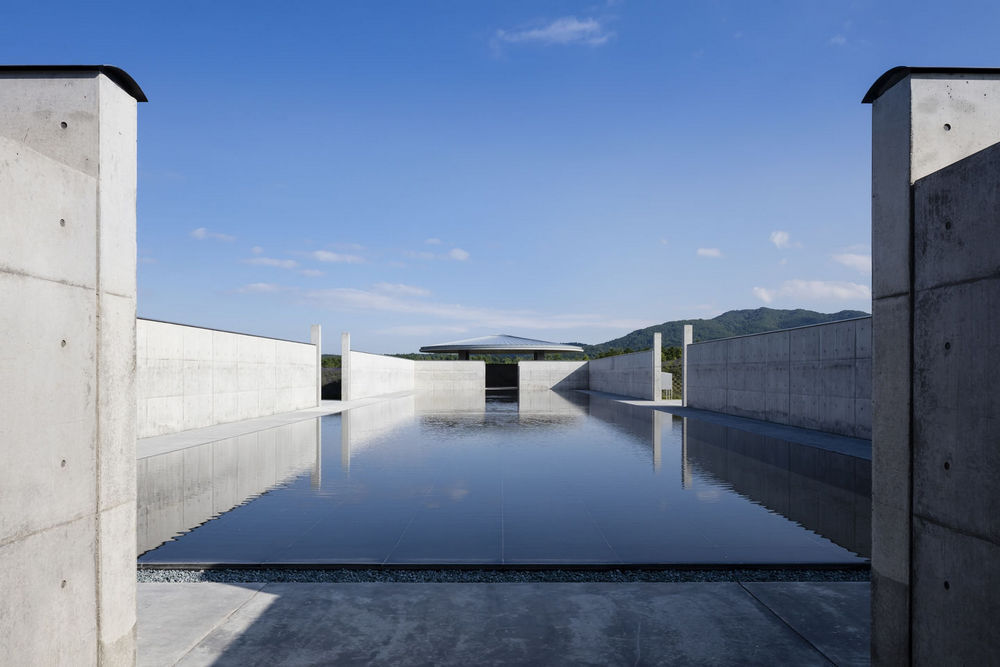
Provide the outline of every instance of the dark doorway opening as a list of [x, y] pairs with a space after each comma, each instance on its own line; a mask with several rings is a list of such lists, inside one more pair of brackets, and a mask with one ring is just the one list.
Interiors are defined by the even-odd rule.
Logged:
[[486, 389], [490, 390], [501, 389], [517, 389], [518, 383], [518, 364], [493, 364], [487, 363], [485, 369]]

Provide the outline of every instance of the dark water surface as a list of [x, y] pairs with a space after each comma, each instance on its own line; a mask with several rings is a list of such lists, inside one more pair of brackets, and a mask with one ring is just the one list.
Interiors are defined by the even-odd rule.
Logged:
[[543, 392], [514, 398], [499, 396], [451, 407], [411, 396], [353, 409], [346, 412], [139, 460], [139, 563], [290, 564], [859, 564], [870, 556], [870, 461], [577, 393]]

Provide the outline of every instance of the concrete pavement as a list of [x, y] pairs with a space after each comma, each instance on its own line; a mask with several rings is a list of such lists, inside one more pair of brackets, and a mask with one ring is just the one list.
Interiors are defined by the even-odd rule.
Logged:
[[699, 582], [691, 583], [363, 583], [339, 584], [315, 583], [139, 583], [138, 664], [143, 665], [557, 665], [681, 664], [742, 665], [863, 665], [869, 662], [869, 587], [868, 583], [790, 582], [771, 583]]

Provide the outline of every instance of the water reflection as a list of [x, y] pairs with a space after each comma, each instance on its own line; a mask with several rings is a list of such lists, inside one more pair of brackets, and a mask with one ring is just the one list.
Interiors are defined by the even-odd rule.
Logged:
[[318, 489], [321, 483], [320, 420], [312, 419], [137, 460], [137, 525], [138, 553], [143, 553], [287, 481], [310, 471], [310, 483]]
[[494, 394], [447, 409], [441, 401], [404, 396], [352, 409], [346, 412], [141, 460], [139, 464], [139, 549], [143, 562], [458, 563], [706, 563], [859, 562], [870, 553], [870, 462], [577, 392], [534, 392], [518, 398]]
[[729, 486], [735, 491], [853, 551], [867, 557], [871, 555], [871, 466], [868, 460], [696, 420], [685, 419], [685, 443], [683, 461], [685, 467], [693, 466]]

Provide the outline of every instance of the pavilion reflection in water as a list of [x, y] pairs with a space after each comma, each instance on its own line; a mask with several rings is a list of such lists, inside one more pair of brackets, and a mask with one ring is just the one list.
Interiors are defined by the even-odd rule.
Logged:
[[[502, 426], [504, 419], [531, 423], [535, 427], [564, 425], [590, 416], [630, 436], [636, 447], [647, 447], [650, 464], [657, 474], [663, 474], [662, 448], [664, 440], [681, 439], [678, 482], [684, 490], [692, 487], [692, 476], [704, 476], [862, 556], [871, 556], [870, 461], [701, 421], [673, 416], [665, 412], [576, 392], [523, 392], [513, 404], [487, 407], [482, 396], [455, 404], [448, 396], [406, 395], [354, 408], [339, 415], [339, 432], [326, 433], [328, 448], [339, 438], [341, 473], [350, 474], [351, 458], [388, 440], [392, 433], [413, 423], [451, 420], [456, 428], [474, 430], [485, 425]], [[309, 420], [142, 459], [138, 463], [138, 549], [141, 554], [276, 487], [308, 473], [313, 489], [322, 490], [323, 418]], [[328, 427], [338, 418], [327, 418]]]

